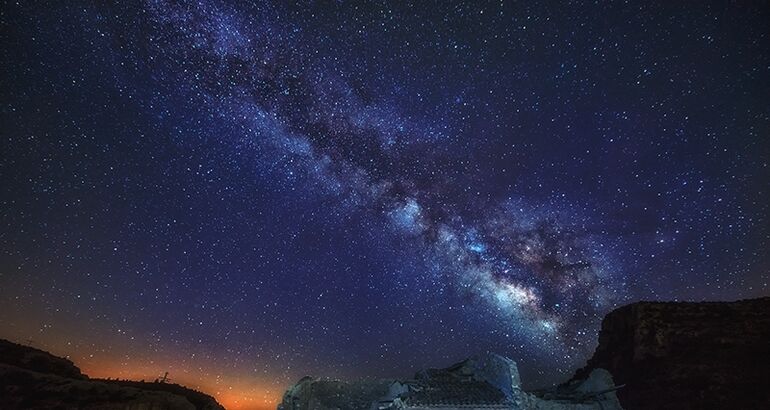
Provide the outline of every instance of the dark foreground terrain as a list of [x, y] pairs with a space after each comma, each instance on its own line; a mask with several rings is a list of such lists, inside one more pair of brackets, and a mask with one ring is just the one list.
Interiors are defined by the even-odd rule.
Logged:
[[[639, 302], [619, 308], [609, 313], [603, 321], [597, 349], [584, 367], [578, 370], [571, 381], [554, 389], [540, 391], [493, 403], [507, 409], [528, 409], [587, 408], [598, 405], [602, 408], [612, 408], [615, 394], [624, 410], [675, 410], [770, 409], [770, 297], [733, 302], [676, 303], [672, 302]], [[345, 383], [335, 380], [304, 378], [287, 390], [283, 404], [284, 409], [358, 409], [364, 403], [391, 398], [389, 404], [378, 408], [409, 409], [409, 401], [429, 391], [443, 403], [450, 399], [463, 408], [483, 408], [491, 403], [475, 394], [456, 395], [461, 389], [445, 380], [426, 389], [424, 378], [416, 376], [414, 380]], [[602, 368], [607, 370], [607, 382], [580, 390], [574, 387]], [[394, 392], [393, 385], [417, 386], [412, 389]], [[599, 403], [607, 394], [593, 394], [611, 389], [609, 400]], [[491, 387], [500, 390], [500, 385], [493, 383]], [[529, 400], [534, 396], [541, 400]], [[480, 379], [472, 375], [471, 380]]]
[[597, 349], [585, 367], [577, 371], [576, 378], [582, 378], [594, 368], [608, 369], [617, 384], [626, 384], [616, 393], [625, 410], [670, 409], [770, 409], [770, 297], [750, 300], [731, 302], [673, 303], [657, 302], [641, 302], [622, 307], [608, 314], [603, 321]]
[[[595, 369], [607, 369], [615, 386], [624, 386], [615, 392], [625, 410], [754, 409], [770, 409], [770, 297], [736, 302], [669, 303], [663, 302], [642, 302], [624, 306], [608, 314], [603, 321], [597, 349], [585, 367], [577, 371], [573, 381], [564, 386], [574, 388], [580, 380], [587, 380]], [[223, 410], [211, 396], [175, 384], [89, 379], [70, 361], [37, 349], [0, 339], [0, 409], [175, 410]], [[303, 403], [333, 401], [335, 408], [343, 408], [336, 402], [367, 403], [393, 389], [394, 381], [385, 381], [380, 385], [347, 383], [306, 378], [290, 389], [285, 397]], [[558, 398], [565, 390], [574, 401], [575, 391], [560, 389], [527, 398], [531, 401]], [[303, 400], [309, 392], [300, 393], [298, 388], [307, 385], [320, 386], [314, 400]], [[593, 387], [580, 394], [592, 404], [598, 401], [590, 393], [598, 388]], [[419, 392], [431, 391], [441, 397], [448, 396], [441, 386]], [[417, 377], [419, 387], [431, 380]], [[328, 389], [331, 397], [317, 396]], [[457, 401], [465, 402], [471, 398], [456, 397]], [[403, 396], [413, 400], [417, 395]]]
[[0, 409], [6, 410], [25, 409], [49, 409], [66, 410], [70, 409], [101, 410], [224, 410], [211, 396], [175, 384], [93, 379], [89, 379], [69, 360], [54, 356], [46, 352], [0, 339]]

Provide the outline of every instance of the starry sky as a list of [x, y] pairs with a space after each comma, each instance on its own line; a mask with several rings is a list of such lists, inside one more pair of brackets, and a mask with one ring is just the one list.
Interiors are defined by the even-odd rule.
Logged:
[[68, 356], [90, 376], [153, 379], [169, 370], [171, 380], [207, 391], [231, 409], [272, 409], [287, 385], [307, 374], [342, 378], [407, 376], [422, 367], [447, 365], [476, 352], [495, 351], [518, 361], [526, 387], [563, 381], [592, 354], [602, 316], [616, 306], [639, 300], [730, 300], [769, 295], [770, 7], [767, 2], [385, 2], [155, 2], [5, 2], [0, 19], [0, 336]]

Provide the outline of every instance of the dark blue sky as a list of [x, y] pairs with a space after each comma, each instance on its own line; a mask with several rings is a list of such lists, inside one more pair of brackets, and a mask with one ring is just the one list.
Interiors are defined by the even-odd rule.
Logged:
[[617, 305], [638, 300], [727, 300], [767, 295], [770, 126], [770, 9], [765, 2], [684, 4], [665, 2], [611, 3], [364, 3], [242, 4], [208, 1], [185, 4], [153, 0], [129, 5], [13, 3], [2, 6], [0, 212], [0, 335], [70, 355], [90, 373], [151, 379], [169, 368], [180, 381], [207, 389], [235, 409], [271, 407], [285, 385], [306, 374], [340, 377], [409, 375], [419, 367], [444, 365], [478, 351], [493, 350], [518, 360], [526, 383], [535, 385], [563, 380], [591, 354], [602, 315]]

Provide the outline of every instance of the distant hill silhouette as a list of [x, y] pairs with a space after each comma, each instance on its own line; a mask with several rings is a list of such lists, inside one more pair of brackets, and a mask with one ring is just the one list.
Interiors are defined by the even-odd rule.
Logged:
[[144, 410], [225, 410], [212, 396], [175, 384], [168, 383], [119, 380], [89, 379], [70, 361], [41, 350], [0, 339], [0, 409], [9, 410], [23, 409]]

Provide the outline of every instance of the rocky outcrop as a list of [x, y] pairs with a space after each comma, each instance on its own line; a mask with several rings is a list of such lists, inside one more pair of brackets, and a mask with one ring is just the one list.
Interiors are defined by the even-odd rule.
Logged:
[[622, 307], [608, 314], [603, 321], [597, 349], [585, 368], [577, 370], [576, 377], [583, 378], [594, 368], [605, 368], [611, 372], [616, 383], [626, 386], [617, 392], [622, 404], [628, 410], [657, 409], [749, 409], [770, 408], [770, 297], [734, 302], [674, 303], [641, 302]]
[[[451, 372], [461, 377], [468, 377], [488, 384], [499, 391], [509, 400], [515, 400], [520, 390], [521, 381], [516, 363], [509, 358], [492, 353], [486, 353], [488, 354], [476, 355], [445, 370]], [[418, 373], [417, 378], [420, 379], [421, 374]]]
[[278, 409], [290, 410], [303, 409], [324, 410], [328, 409], [347, 410], [354, 410], [369, 409], [372, 402], [388, 393], [392, 380], [362, 380], [349, 382], [337, 380], [319, 379], [307, 376], [288, 388]]
[[176, 384], [88, 379], [71, 361], [52, 355], [44, 351], [13, 343], [0, 339], [0, 409], [6, 410], [27, 409], [41, 409], [128, 410], [225, 410], [212, 397]]
[[587, 379], [567, 384], [554, 389], [530, 393], [522, 390], [517, 366], [513, 360], [491, 353], [472, 357], [444, 369], [428, 369], [417, 372], [414, 378], [394, 381], [382, 380], [345, 382], [305, 377], [287, 390], [278, 410], [417, 410], [432, 409], [436, 410], [475, 409], [526, 410], [621, 410], [614, 392], [615, 386], [609, 373], [600, 369], [591, 372]]
[[67, 359], [55, 356], [47, 352], [31, 347], [14, 343], [0, 338], [0, 363], [14, 366], [36, 372], [75, 379], [85, 379], [79, 368], [75, 366], [73, 362]]
[[615, 393], [622, 387], [616, 385], [610, 373], [602, 368], [591, 370], [586, 379], [577, 379], [553, 388], [532, 392], [524, 396], [524, 403], [520, 408], [534, 410], [549, 410], [568, 409], [572, 410], [591, 409], [613, 410], [622, 408]]

